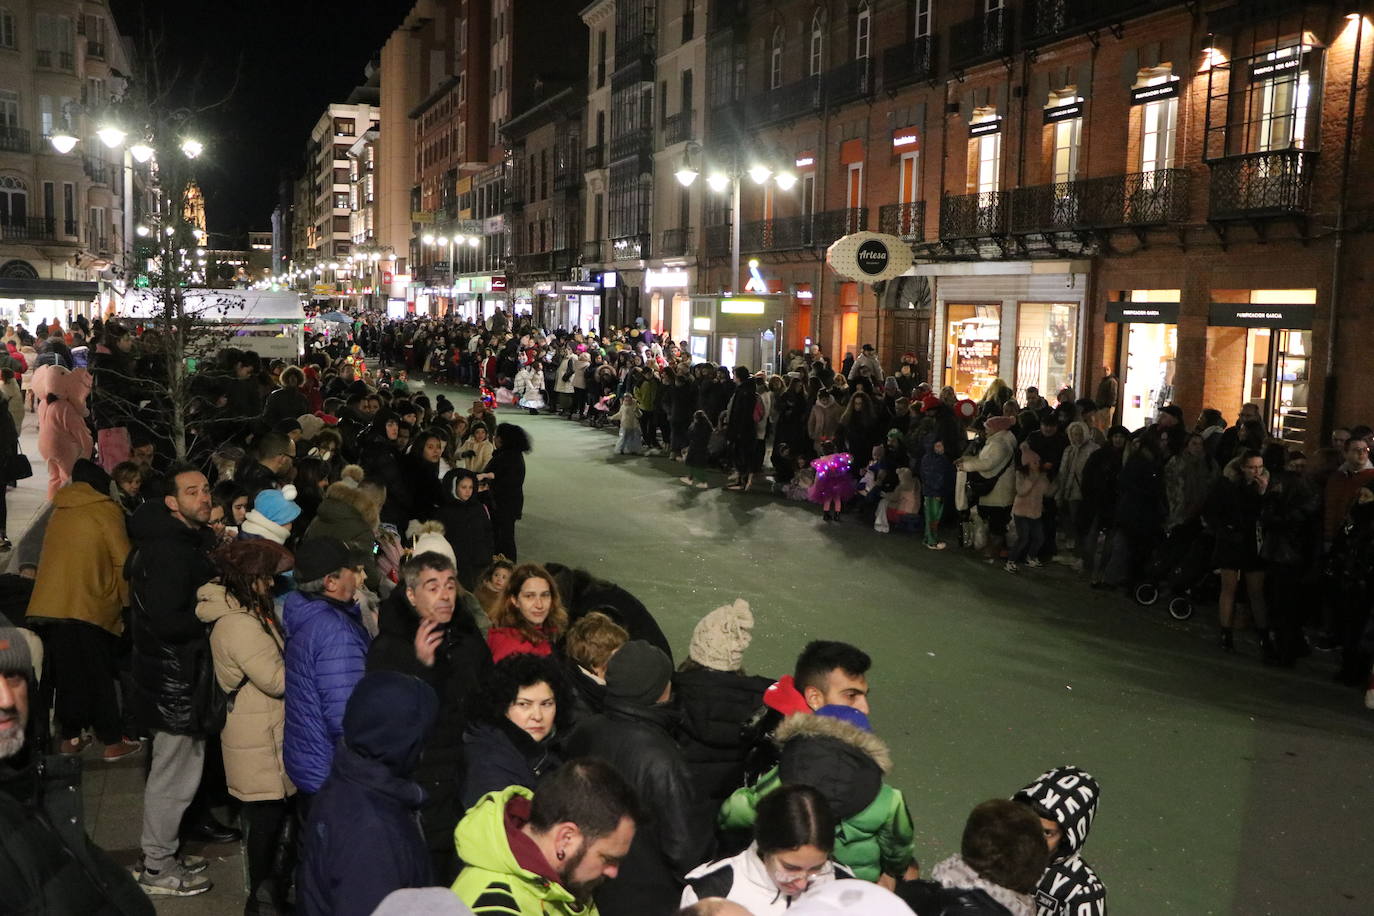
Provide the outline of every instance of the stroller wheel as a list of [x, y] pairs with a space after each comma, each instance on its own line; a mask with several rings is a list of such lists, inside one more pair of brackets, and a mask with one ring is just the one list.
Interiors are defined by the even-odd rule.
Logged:
[[1154, 583], [1141, 583], [1136, 588], [1134, 592], [1134, 597], [1138, 604], [1145, 606], [1151, 606], [1156, 603], [1160, 594], [1159, 589]]
[[1188, 597], [1180, 596], [1172, 599], [1169, 603], [1168, 609], [1170, 614], [1173, 618], [1181, 621], [1189, 619], [1193, 615], [1194, 609], [1192, 602]]

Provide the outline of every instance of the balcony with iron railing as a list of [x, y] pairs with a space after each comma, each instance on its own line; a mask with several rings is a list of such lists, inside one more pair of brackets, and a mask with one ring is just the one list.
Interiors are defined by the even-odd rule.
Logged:
[[31, 148], [31, 135], [28, 129], [12, 126], [0, 126], [0, 152], [29, 153]]
[[813, 76], [752, 96], [746, 107], [746, 120], [752, 129], [798, 118], [820, 111], [823, 99], [823, 82], [820, 76]]
[[829, 106], [838, 106], [853, 101], [870, 97], [873, 90], [873, 62], [865, 57], [851, 60], [825, 73], [825, 100]]
[[49, 217], [27, 217], [7, 215], [0, 215], [0, 239], [8, 241], [53, 241], [56, 237], [56, 219]]
[[1073, 34], [1081, 34], [1087, 29], [1106, 24], [1117, 23], [1128, 17], [1142, 15], [1156, 9], [1177, 4], [1177, 0], [1026, 0], [1024, 7], [1024, 39], [1030, 43], [1040, 43]]
[[812, 218], [812, 244], [819, 248], [827, 247], [843, 236], [867, 230], [868, 208], [848, 208], [815, 213]]
[[514, 267], [517, 274], [522, 277], [529, 277], [537, 275], [553, 275], [572, 266], [574, 253], [572, 249], [563, 248], [556, 250], [518, 254], [514, 256]]
[[581, 250], [581, 259], [582, 263], [602, 263], [605, 261], [603, 240], [589, 240], [582, 243]]
[[898, 237], [908, 241], [921, 241], [924, 236], [925, 201], [909, 202], [882, 206], [879, 211], [878, 231]]
[[644, 260], [651, 257], [651, 251], [650, 236], [646, 233], [614, 238], [611, 240], [612, 252], [612, 259], [616, 261], [637, 260]]
[[1250, 153], [1210, 161], [1209, 218], [1215, 220], [1230, 220], [1302, 215], [1310, 211], [1312, 185], [1316, 167], [1316, 152], [1297, 149]]
[[619, 69], [634, 60], [641, 58], [652, 58], [656, 53], [656, 35], [651, 26], [638, 34], [629, 35], [615, 42], [614, 57], [616, 68]]
[[731, 245], [731, 227], [729, 223], [705, 227], [704, 240], [704, 252], [707, 257], [724, 257], [730, 253]]
[[935, 54], [933, 37], [926, 36], [913, 39], [886, 50], [883, 55], [882, 72], [883, 86], [885, 90], [891, 90], [930, 78], [934, 75]]
[[653, 142], [653, 128], [644, 127], [629, 130], [612, 139], [610, 146], [610, 160], [614, 161], [632, 156], [651, 153]]
[[691, 251], [693, 236], [693, 230], [689, 227], [664, 229], [662, 233], [660, 245], [657, 253], [657, 257], [680, 257], [688, 255]]
[[664, 118], [662, 123], [663, 143], [665, 147], [692, 140], [694, 131], [693, 126], [695, 112], [689, 109]]
[[[867, 222], [867, 208], [858, 208], [817, 212], [811, 215], [779, 217], [742, 223], [740, 235], [740, 251], [750, 253], [827, 247], [842, 236], [865, 230]], [[729, 250], [728, 226], [723, 227], [726, 235], [725, 248]], [[712, 240], [708, 238], [708, 251], [714, 255]]]
[[1010, 225], [1011, 232], [1035, 232], [1138, 227], [1184, 222], [1188, 216], [1187, 193], [1189, 174], [1186, 169], [1162, 169], [1151, 171], [1025, 187], [1012, 191]]
[[98, 184], [109, 184], [112, 168], [109, 163], [92, 156], [82, 156], [83, 170], [91, 181]]
[[87, 248], [90, 252], [101, 255], [108, 255], [111, 251], [108, 235], [103, 234], [100, 226], [88, 223], [86, 229]]
[[944, 195], [941, 200], [939, 234], [940, 239], [955, 239], [1005, 235], [1007, 231], [1010, 194], [1005, 191], [986, 192], [957, 195]]
[[1004, 8], [992, 10], [955, 24], [950, 32], [950, 65], [954, 67], [966, 66], [1005, 55], [1008, 51], [1011, 28], [1011, 21], [1008, 11]]
[[586, 148], [585, 155], [583, 161], [583, 169], [589, 171], [600, 169], [605, 167], [605, 147], [601, 144]]

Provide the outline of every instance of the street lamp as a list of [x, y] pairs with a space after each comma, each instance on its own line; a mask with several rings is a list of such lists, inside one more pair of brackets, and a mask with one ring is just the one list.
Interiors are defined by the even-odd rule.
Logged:
[[127, 133], [115, 124], [108, 124], [97, 130], [97, 135], [107, 148], [113, 149], [119, 147], [127, 137]]
[[50, 142], [56, 151], [64, 155], [70, 153], [78, 143], [78, 139], [69, 131], [65, 128], [58, 128], [50, 137]]

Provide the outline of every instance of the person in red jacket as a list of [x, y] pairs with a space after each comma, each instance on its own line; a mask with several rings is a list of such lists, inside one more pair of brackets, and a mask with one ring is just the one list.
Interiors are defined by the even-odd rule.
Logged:
[[569, 617], [562, 605], [554, 578], [543, 567], [536, 564], [521, 564], [511, 574], [503, 601], [498, 608], [486, 638], [495, 663], [510, 655], [524, 653], [547, 656], [552, 654], [554, 644], [569, 627]]

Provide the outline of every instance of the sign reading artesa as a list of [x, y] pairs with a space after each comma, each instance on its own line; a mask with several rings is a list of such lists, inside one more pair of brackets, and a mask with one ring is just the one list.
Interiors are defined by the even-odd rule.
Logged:
[[889, 280], [902, 275], [913, 265], [911, 247], [897, 236], [865, 231], [842, 237], [830, 246], [827, 252], [827, 263], [838, 274], [849, 279], [870, 284]]

